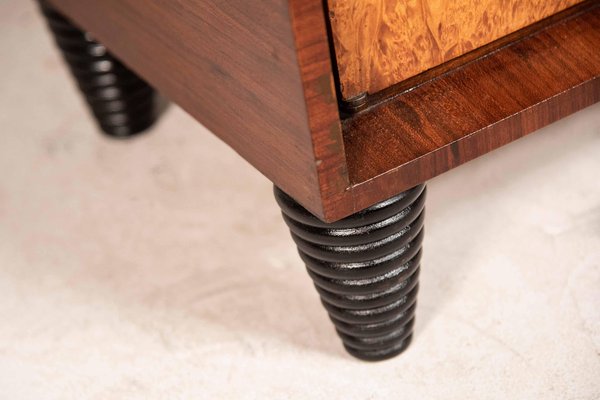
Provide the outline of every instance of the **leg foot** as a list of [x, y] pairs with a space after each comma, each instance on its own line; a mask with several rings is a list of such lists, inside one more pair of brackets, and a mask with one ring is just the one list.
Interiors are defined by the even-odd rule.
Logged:
[[407, 348], [412, 338], [423, 233], [424, 209], [426, 190], [425, 185], [420, 185], [397, 196], [340, 221], [331, 224], [322, 222], [276, 187], [275, 195], [300, 254], [343, 343], [349, 353], [361, 359], [373, 361], [388, 359], [399, 354]]
[[147, 83], [112, 56], [107, 49], [78, 28], [54, 9], [44, 0], [40, 0], [40, 6], [57, 43], [77, 83], [92, 111], [101, 129], [110, 136], [117, 137], [128, 137], [144, 131], [152, 125], [157, 118], [159, 105], [157, 93]]

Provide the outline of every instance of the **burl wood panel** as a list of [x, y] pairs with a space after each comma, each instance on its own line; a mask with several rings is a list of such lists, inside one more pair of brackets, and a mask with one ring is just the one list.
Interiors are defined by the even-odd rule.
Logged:
[[[317, 215], [323, 216], [322, 187], [325, 192], [332, 186], [319, 173], [325, 171], [335, 171], [336, 175], [346, 176], [343, 146], [322, 0], [272, 0], [250, 1], [194, 0], [49, 0], [53, 5], [105, 45], [123, 62], [222, 139], [271, 180]], [[318, 112], [309, 113], [308, 107], [318, 107]], [[306, 34], [295, 35], [294, 27]]]
[[342, 95], [347, 100], [364, 92], [374, 93], [441, 64], [581, 2], [582, 0], [415, 0], [328, 0], [329, 8]]
[[368, 207], [377, 196], [384, 199], [500, 147], [574, 112], [600, 101], [600, 2], [595, 0], [589, 3], [594, 7], [585, 12], [571, 17], [438, 78], [434, 79], [383, 104], [348, 120], [343, 124], [349, 171], [353, 186], [352, 206], [359, 208]]

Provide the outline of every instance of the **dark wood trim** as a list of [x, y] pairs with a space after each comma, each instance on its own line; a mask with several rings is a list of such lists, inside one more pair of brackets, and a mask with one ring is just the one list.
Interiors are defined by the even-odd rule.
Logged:
[[310, 128], [312, 133], [312, 143], [319, 180], [319, 198], [314, 201], [307, 201], [301, 198], [295, 199], [317, 216], [326, 219], [328, 215], [336, 214], [336, 202], [323, 202], [322, 199], [335, 199], [343, 197], [350, 186], [343, 139], [332, 65], [331, 52], [327, 30], [324, 5], [322, 0], [290, 0], [290, 8], [295, 34], [298, 60], [305, 92], [306, 106]]
[[532, 35], [552, 25], [585, 12], [591, 9], [597, 5], [597, 0], [588, 0], [571, 7], [564, 11], [546, 18], [538, 22], [505, 36], [486, 45], [478, 48], [462, 56], [456, 58], [443, 64], [428, 70], [420, 74], [391, 86], [379, 92], [367, 96], [368, 100], [366, 105], [362, 107], [359, 111], [365, 110], [369, 107], [376, 106], [382, 103], [402, 94], [434, 79], [442, 77], [445, 74], [463, 66], [468, 63], [476, 61], [488, 56], [506, 46], [511, 45]]

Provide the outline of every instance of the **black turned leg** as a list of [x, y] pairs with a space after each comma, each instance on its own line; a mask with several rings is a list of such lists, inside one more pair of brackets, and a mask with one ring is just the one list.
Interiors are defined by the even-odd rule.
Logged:
[[102, 130], [107, 134], [114, 137], [128, 137], [144, 131], [154, 123], [158, 116], [159, 100], [153, 88], [112, 56], [105, 47], [93, 40], [90, 35], [80, 30], [55, 10], [44, 0], [40, 0], [40, 6], [58, 45], [78, 85], [85, 97]]
[[420, 185], [384, 202], [378, 204], [345, 219], [331, 224], [322, 222], [276, 187], [275, 196], [301, 256], [328, 312], [348, 352], [359, 358], [374, 361], [390, 358], [404, 351], [411, 341], [418, 288], [418, 279], [423, 233], [424, 209], [426, 193], [426, 185]]

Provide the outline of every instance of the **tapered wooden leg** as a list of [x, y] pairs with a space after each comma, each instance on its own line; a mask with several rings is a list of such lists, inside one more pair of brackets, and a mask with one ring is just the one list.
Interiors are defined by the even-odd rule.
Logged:
[[92, 111], [101, 129], [107, 134], [114, 137], [128, 137], [144, 131], [154, 123], [158, 115], [159, 99], [152, 87], [111, 55], [104, 46], [95, 41], [90, 35], [77, 28], [67, 19], [55, 10], [44, 0], [39, 0], [41, 9], [60, 49], [77, 83]]
[[275, 195], [297, 247], [327, 311], [348, 352], [359, 358], [373, 361], [391, 358], [406, 349], [412, 338], [423, 233], [424, 209], [426, 193], [426, 185], [421, 185], [336, 223], [324, 223], [302, 207], [282, 191], [275, 187]]

